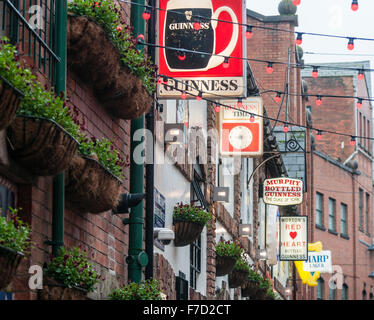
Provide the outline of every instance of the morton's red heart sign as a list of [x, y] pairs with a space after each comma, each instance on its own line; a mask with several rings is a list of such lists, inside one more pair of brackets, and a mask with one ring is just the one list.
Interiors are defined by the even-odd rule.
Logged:
[[163, 82], [158, 85], [158, 96], [164, 98], [177, 98], [184, 92], [194, 97], [201, 92], [203, 97], [214, 97], [218, 96], [241, 97], [246, 96], [246, 61], [241, 58], [246, 57], [246, 48], [244, 37], [245, 26], [241, 26], [245, 20], [245, 0], [159, 0], [158, 30], [157, 41], [159, 48], [157, 55], [160, 75], [169, 77], [167, 83]]
[[307, 216], [280, 216], [280, 228], [279, 232], [280, 238], [280, 242], [279, 246], [280, 252], [279, 256], [281, 261], [304, 261], [308, 259], [308, 241]]

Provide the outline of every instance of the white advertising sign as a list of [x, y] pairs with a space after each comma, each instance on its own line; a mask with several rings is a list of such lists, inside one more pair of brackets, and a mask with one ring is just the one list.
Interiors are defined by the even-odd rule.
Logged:
[[220, 109], [220, 137], [219, 150], [222, 157], [230, 157], [234, 156], [251, 157], [261, 156], [263, 152], [263, 101], [261, 97], [251, 97], [243, 100], [241, 105], [237, 106], [237, 100], [223, 100], [219, 102], [223, 105]]
[[304, 261], [308, 260], [308, 235], [307, 220], [307, 216], [281, 216], [280, 219], [280, 261]]
[[266, 248], [268, 257], [267, 262], [267, 264], [271, 266], [277, 264], [277, 252], [278, 254], [277, 247], [278, 247], [277, 242], [278, 231], [277, 230], [277, 221], [278, 207], [276, 206], [269, 205], [267, 209], [266, 224]]
[[315, 272], [328, 273], [332, 273], [332, 266], [331, 251], [327, 250], [326, 251], [316, 252], [309, 252], [308, 256], [308, 260], [303, 262], [303, 269], [304, 271]]
[[303, 202], [303, 181], [298, 179], [286, 178], [265, 179], [263, 187], [263, 199], [265, 203], [274, 205], [283, 206], [297, 205]]

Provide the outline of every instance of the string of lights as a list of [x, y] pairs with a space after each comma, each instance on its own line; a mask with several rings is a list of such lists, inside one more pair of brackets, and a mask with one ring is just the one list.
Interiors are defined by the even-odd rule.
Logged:
[[[246, 38], [249, 39], [253, 36], [253, 29], [262, 29], [272, 31], [276, 31], [296, 34], [295, 43], [299, 45], [302, 43], [303, 39], [302, 40], [303, 35], [343, 39], [347, 39], [348, 41], [347, 47], [349, 51], [354, 49], [354, 41], [374, 41], [374, 38], [370, 38], [349, 36], [345, 36], [329, 34], [319, 33], [300, 31], [294, 31], [290, 30], [264, 26], [242, 23], [226, 20], [215, 18], [208, 18], [203, 16], [197, 15], [190, 15], [197, 20], [194, 24], [195, 30], [200, 30], [201, 27], [200, 22], [203, 21], [213, 21], [226, 23], [241, 26], [246, 28]], [[133, 5], [141, 6], [145, 8], [145, 10], [142, 16], [144, 20], [148, 21], [151, 17], [151, 11], [154, 10], [167, 12], [179, 15], [184, 15], [184, 13], [177, 11], [163, 9], [159, 7], [136, 3], [129, 0], [118, 0], [121, 2]], [[353, 0], [351, 8], [355, 11], [358, 9], [358, 5], [357, 0]], [[298, 2], [298, 6], [301, 0], [293, 0]]]
[[363, 80], [365, 72], [374, 72], [374, 69], [362, 68], [354, 68], [334, 66], [325, 65], [307, 64], [291, 63], [280, 61], [276, 61], [260, 59], [253, 58], [239, 57], [232, 56], [228, 57], [221, 54], [215, 54], [207, 52], [187, 49], [183, 48], [179, 48], [168, 46], [164, 46], [144, 41], [143, 35], [139, 35], [137, 39], [138, 39], [138, 44], [146, 46], [169, 50], [176, 51], [180, 60], [186, 60], [186, 53], [198, 54], [203, 55], [222, 57], [225, 59], [223, 65], [225, 68], [229, 68], [229, 60], [233, 59], [263, 63], [267, 63], [266, 72], [271, 75], [274, 71], [274, 65], [289, 65], [290, 67], [303, 69], [304, 68], [313, 68], [312, 75], [314, 78], [318, 77], [318, 69], [343, 70], [357, 72], [358, 80]]
[[[254, 121], [256, 116], [261, 118], [279, 122], [284, 124], [284, 132], [288, 132], [289, 126], [295, 126], [317, 132], [317, 141], [322, 137], [322, 133], [326, 133], [331, 134], [342, 136], [349, 137], [351, 138], [350, 142], [351, 146], [356, 144], [356, 139], [365, 139], [374, 141], [374, 137], [370, 137], [351, 135], [346, 133], [329, 130], [321, 129], [288, 121], [281, 120], [272, 118], [268, 116], [260, 115], [241, 109], [242, 101], [239, 100], [239, 105], [236, 107], [231, 106], [218, 101], [203, 97], [203, 93], [208, 93], [201, 90], [196, 94], [189, 92], [188, 94], [196, 98], [196, 100], [200, 101], [204, 100], [205, 101], [214, 104], [217, 108], [217, 106], [231, 109], [245, 113], [250, 115], [250, 121]], [[168, 84], [168, 82], [163, 82], [163, 85], [167, 87], [172, 88], [185, 94], [187, 93], [184, 90], [174, 87]], [[171, 77], [167, 77], [169, 79], [173, 79], [174, 81], [184, 83], [188, 87], [192, 87], [181, 80]], [[221, 99], [224, 100], [229, 98], [221, 96]], [[181, 98], [186, 99], [187, 95]], [[220, 110], [215, 108], [216, 112]], [[162, 77], [166, 77], [163, 75], [159, 75]]]

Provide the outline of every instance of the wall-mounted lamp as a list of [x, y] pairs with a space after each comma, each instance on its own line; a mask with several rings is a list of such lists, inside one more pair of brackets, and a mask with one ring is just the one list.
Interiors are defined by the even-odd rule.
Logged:
[[229, 202], [229, 187], [214, 187], [213, 194], [213, 201], [218, 202]]
[[251, 236], [251, 224], [239, 224], [239, 236]]
[[170, 144], [182, 144], [184, 140], [184, 129], [185, 127], [183, 123], [171, 123], [173, 124], [167, 123], [169, 124], [164, 124], [164, 139], [165, 143]]
[[266, 249], [261, 249], [258, 253], [258, 260], [267, 260], [268, 258], [267, 252]]

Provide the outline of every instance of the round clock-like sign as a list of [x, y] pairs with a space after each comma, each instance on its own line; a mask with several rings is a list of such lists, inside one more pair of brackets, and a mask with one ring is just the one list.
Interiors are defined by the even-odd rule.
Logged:
[[243, 126], [237, 126], [231, 130], [229, 134], [229, 141], [230, 143], [234, 148], [239, 150], [247, 148], [251, 143], [253, 138], [252, 135], [251, 131], [247, 127]]

